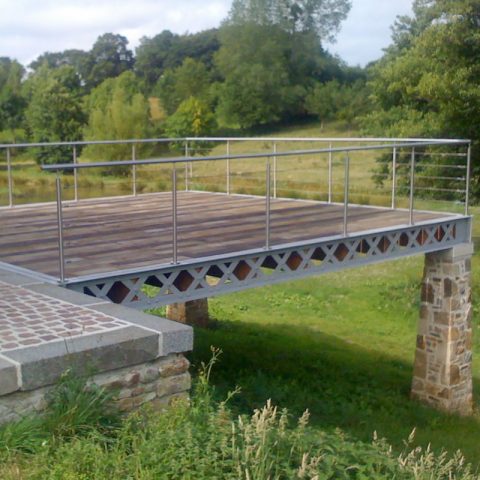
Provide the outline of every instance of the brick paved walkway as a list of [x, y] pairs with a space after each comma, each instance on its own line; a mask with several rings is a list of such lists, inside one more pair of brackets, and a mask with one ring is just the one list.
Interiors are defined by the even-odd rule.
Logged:
[[0, 267], [0, 418], [2, 414], [1, 399], [15, 392], [28, 392], [56, 383], [65, 371], [72, 368], [79, 374], [108, 372], [152, 361], [171, 354], [189, 351], [192, 347], [193, 333], [191, 327], [147, 314], [34, 279], [29, 276], [7, 270]]
[[94, 310], [69, 303], [18, 286], [14, 286], [0, 281], [0, 353], [10, 350], [28, 346], [42, 344], [57, 340], [106, 331], [127, 326], [127, 323]]

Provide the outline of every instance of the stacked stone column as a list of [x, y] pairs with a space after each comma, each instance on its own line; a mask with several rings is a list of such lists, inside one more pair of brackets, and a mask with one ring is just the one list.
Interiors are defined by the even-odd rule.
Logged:
[[174, 303], [167, 306], [166, 317], [171, 320], [187, 324], [191, 326], [208, 327], [209, 323], [208, 304], [208, 299], [204, 298], [205, 299], [194, 300], [183, 303]]
[[426, 254], [421, 296], [421, 303], [412, 387], [411, 393], [412, 397], [441, 410], [466, 415], [472, 413], [472, 328], [471, 319], [472, 315], [471, 294], [471, 256], [473, 252], [473, 244], [460, 244], [448, 250]]

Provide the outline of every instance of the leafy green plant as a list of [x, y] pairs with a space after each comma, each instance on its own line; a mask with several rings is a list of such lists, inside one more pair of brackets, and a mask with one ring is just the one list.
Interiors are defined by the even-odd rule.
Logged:
[[87, 383], [87, 378], [83, 376], [77, 376], [73, 370], [67, 370], [61, 378], [59, 382], [50, 392], [47, 399], [47, 406], [43, 415], [27, 416], [18, 421], [7, 424], [0, 428], [0, 455], [20, 452], [35, 453], [48, 444], [95, 432], [103, 435], [112, 433], [120, 424], [120, 414], [113, 404], [113, 393], [95, 385]]
[[93, 383], [87, 384], [87, 377], [75, 375], [74, 370], [67, 370], [55, 388], [50, 392], [46, 414], [44, 418], [44, 424], [47, 430], [57, 437], [68, 438], [94, 430], [106, 432], [119, 425], [120, 415], [113, 403], [115, 393]]

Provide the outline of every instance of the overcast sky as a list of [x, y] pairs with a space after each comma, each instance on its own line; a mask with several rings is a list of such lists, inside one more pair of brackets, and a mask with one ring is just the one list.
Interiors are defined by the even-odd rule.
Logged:
[[[194, 32], [217, 26], [228, 12], [231, 0], [23, 0], [0, 0], [0, 56], [9, 56], [27, 64], [45, 51], [59, 51], [71, 48], [89, 50], [97, 37], [106, 32], [120, 33], [129, 39], [131, 48], [137, 46], [141, 36], [152, 36], [166, 29], [177, 33]], [[327, 46], [330, 51], [338, 54], [351, 65], [363, 65], [382, 56], [382, 49], [390, 43], [390, 28], [396, 15], [410, 13], [412, 0], [352, 0], [353, 7], [338, 36], [336, 44]]]

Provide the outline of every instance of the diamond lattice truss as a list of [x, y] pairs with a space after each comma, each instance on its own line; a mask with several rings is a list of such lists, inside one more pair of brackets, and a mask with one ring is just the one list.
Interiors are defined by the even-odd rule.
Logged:
[[354, 235], [350, 237], [335, 237], [293, 245], [278, 246], [268, 250], [253, 250], [215, 258], [211, 257], [177, 264], [162, 265], [142, 271], [116, 272], [98, 278], [82, 279], [73, 279], [67, 286], [78, 291], [134, 308], [143, 309], [178, 302], [193, 300], [294, 279], [416, 254], [445, 249], [468, 240], [470, 233], [470, 218], [464, 217], [427, 225], [419, 225]]

